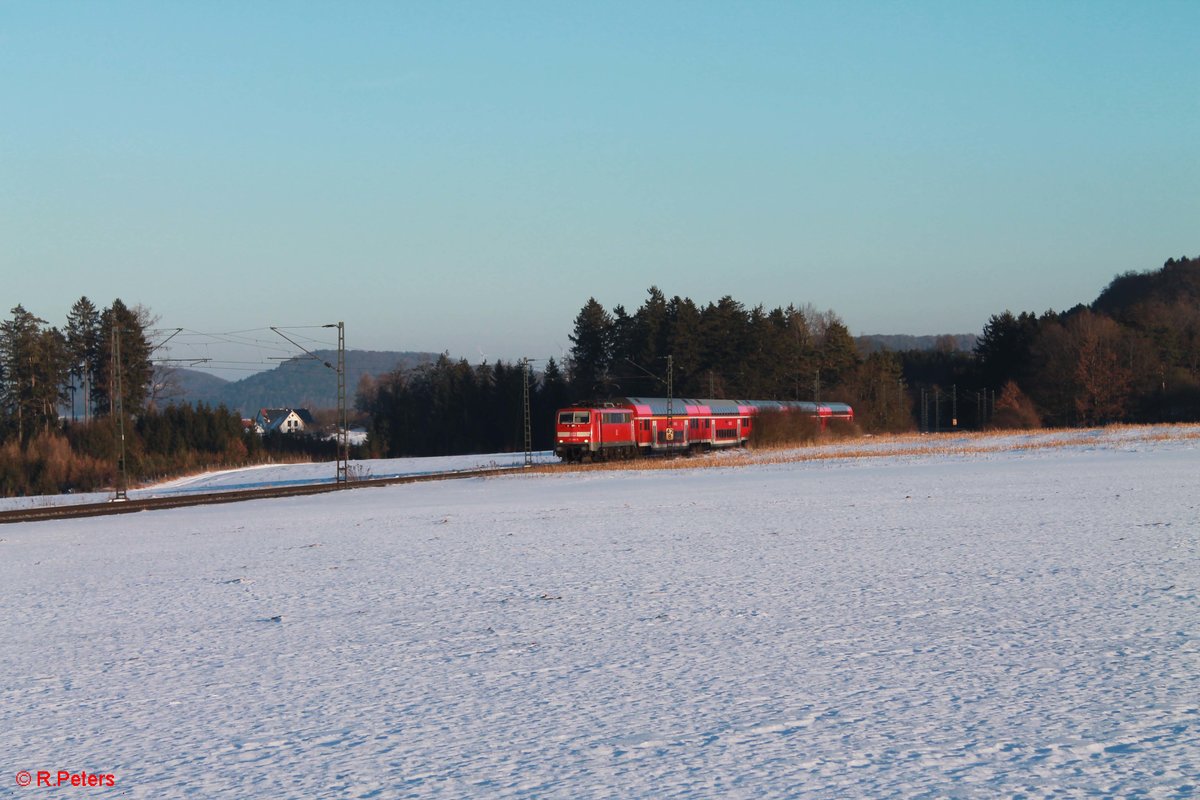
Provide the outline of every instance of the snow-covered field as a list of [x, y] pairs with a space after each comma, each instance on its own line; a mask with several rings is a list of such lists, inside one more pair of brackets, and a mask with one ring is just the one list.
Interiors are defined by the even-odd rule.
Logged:
[[1006, 446], [918, 452], [725, 468], [532, 474], [380, 488], [292, 499], [0, 527], [0, 794], [48, 797], [51, 791], [13, 783], [19, 770], [112, 774], [115, 787], [59, 791], [121, 797], [620, 797], [1187, 797], [1200, 795], [1200, 453], [1195, 428], [1176, 435], [1077, 435], [1046, 449], [1023, 437]]

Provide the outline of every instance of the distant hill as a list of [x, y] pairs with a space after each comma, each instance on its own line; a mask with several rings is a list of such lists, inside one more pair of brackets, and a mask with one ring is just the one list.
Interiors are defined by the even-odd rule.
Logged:
[[201, 371], [181, 368], [171, 368], [155, 367], [155, 381], [158, 386], [158, 395], [167, 402], [176, 397], [202, 398], [219, 396], [225, 387], [232, 385], [230, 381]]
[[949, 334], [916, 336], [895, 334], [891, 335], [876, 334], [856, 337], [855, 341], [861, 353], [866, 354], [882, 350], [898, 352], [915, 350], [924, 351], [948, 347], [953, 351], [969, 352], [975, 348], [977, 334]]
[[1092, 304], [1092, 309], [1127, 323], [1141, 317], [1149, 318], [1162, 313], [1165, 307], [1178, 306], [1195, 309], [1200, 303], [1200, 257], [1193, 259], [1185, 257], [1178, 260], [1170, 258], [1160, 270], [1141, 273], [1129, 272], [1116, 276]]
[[[305, 357], [282, 362], [274, 369], [254, 374], [237, 381], [228, 381], [196, 370], [160, 368], [156, 375], [156, 381], [165, 385], [160, 395], [162, 403], [175, 402], [204, 403], [214, 406], [222, 404], [246, 417], [251, 417], [262, 407], [304, 407], [312, 409], [337, 408], [337, 373], [322, 362], [336, 365], [337, 350], [314, 350], [321, 362]], [[351, 404], [358, 384], [364, 375], [377, 376], [399, 369], [407, 369], [438, 359], [437, 353], [347, 350], [346, 355], [346, 382], [348, 399]]]

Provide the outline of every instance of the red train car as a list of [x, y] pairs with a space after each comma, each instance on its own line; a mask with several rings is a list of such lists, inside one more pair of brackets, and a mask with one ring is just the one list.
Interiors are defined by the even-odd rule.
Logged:
[[673, 399], [630, 397], [600, 404], [571, 406], [557, 411], [555, 454], [567, 461], [586, 461], [633, 457], [639, 455], [707, 450], [745, 445], [752, 437], [755, 415], [761, 411], [785, 411], [810, 415], [819, 419], [823, 429], [833, 420], [853, 421], [853, 409], [845, 403], [826, 403], [677, 398]]

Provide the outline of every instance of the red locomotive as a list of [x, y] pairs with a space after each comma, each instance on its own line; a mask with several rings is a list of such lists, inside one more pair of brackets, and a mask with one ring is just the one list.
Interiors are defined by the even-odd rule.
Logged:
[[815, 417], [823, 430], [834, 420], [853, 422], [853, 409], [845, 403], [829, 403], [673, 398], [644, 398], [630, 397], [590, 406], [573, 406], [561, 409], [557, 413], [555, 454], [565, 461], [590, 461], [650, 454], [707, 450], [745, 445], [752, 435], [755, 415], [762, 411], [782, 411]]

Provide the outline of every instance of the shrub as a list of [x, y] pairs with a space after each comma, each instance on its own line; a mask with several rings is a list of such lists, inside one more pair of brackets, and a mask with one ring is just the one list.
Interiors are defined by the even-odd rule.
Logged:
[[758, 448], [763, 448], [812, 443], [817, 439], [821, 431], [820, 421], [810, 415], [786, 411], [769, 411], [759, 412], [754, 418], [751, 446]]
[[1032, 402], [1020, 389], [1014, 381], [1008, 381], [1003, 388], [1000, 397], [996, 400], [993, 417], [987, 427], [991, 429], [1030, 429], [1042, 427], [1042, 421]]

